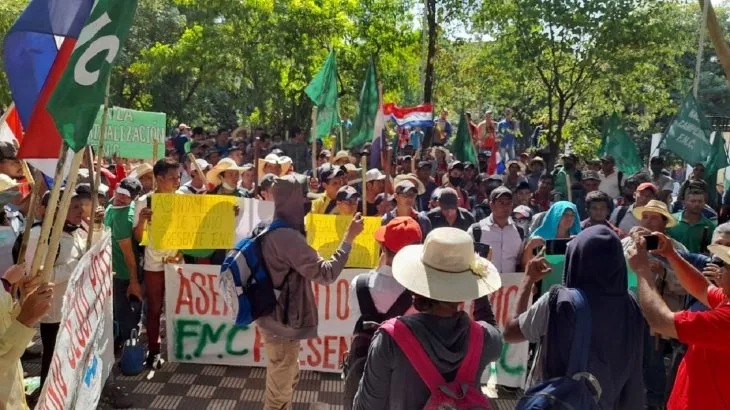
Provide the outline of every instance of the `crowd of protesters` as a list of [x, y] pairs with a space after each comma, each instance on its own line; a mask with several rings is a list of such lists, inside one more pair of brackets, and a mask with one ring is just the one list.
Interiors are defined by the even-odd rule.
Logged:
[[[317, 336], [317, 309], [312, 294], [311, 283], [329, 284], [336, 280], [346, 263], [355, 238], [363, 231], [361, 215], [380, 217], [383, 225], [372, 240], [381, 244], [382, 264], [366, 276], [366, 287], [382, 320], [405, 291], [410, 298], [411, 313], [395, 322], [395, 329], [406, 325], [446, 381], [455, 378], [477, 338], [483, 347], [468, 382], [476, 387], [487, 364], [498, 359], [503, 343], [531, 342], [535, 346], [558, 328], [564, 349], [536, 351], [530, 384], [565, 374], [572, 327], [571, 315], [550, 317], [550, 292], [540, 292], [538, 284], [552, 270], [539, 250], [554, 239], [572, 239], [565, 255], [564, 286], [581, 290], [589, 301], [593, 322], [588, 370], [601, 384], [600, 409], [730, 409], [727, 368], [730, 363], [730, 306], [727, 299], [730, 292], [730, 225], [719, 224], [730, 217], [730, 201], [717, 201], [717, 186], [707, 183], [702, 164], [696, 164], [686, 180], [673, 179], [661, 156], [651, 156], [647, 170], [624, 176], [613, 157], [582, 158], [566, 153], [549, 169], [547, 160], [527, 152], [515, 155], [518, 127], [510, 109], [498, 123], [489, 110], [480, 123], [470, 123], [476, 162], [460, 161], [449, 150], [454, 128], [444, 111], [435, 123], [436, 144], [426, 144], [425, 133], [416, 127], [394, 145], [378, 141], [350, 150], [330, 150], [319, 140], [311, 145], [302, 129], [292, 128], [285, 140], [270, 137], [264, 130], [220, 129], [213, 133], [181, 124], [167, 142], [165, 157], [150, 165], [116, 158], [104, 166], [98, 209], [93, 209], [88, 181], [75, 188], [50, 285], [39, 286], [38, 279], [25, 279], [30, 264], [17, 265], [5, 260], [0, 325], [0, 352], [3, 364], [0, 400], [10, 408], [24, 408], [20, 357], [38, 325], [43, 346], [41, 380], [45, 380], [59, 327], [62, 299], [69, 276], [85, 251], [86, 238], [104, 225], [111, 229], [114, 281], [115, 351], [143, 323], [147, 338], [147, 367], [157, 369], [164, 366], [160, 330], [165, 288], [164, 263], [221, 263], [228, 250], [212, 250], [205, 254], [153, 248], [148, 227], [156, 222], [150, 206], [154, 193], [227, 195], [274, 202], [275, 218], [286, 221], [288, 228], [271, 232], [263, 242], [264, 258], [275, 287], [287, 286], [288, 316], [277, 312], [256, 322], [264, 335], [267, 358], [265, 409], [290, 409], [299, 370], [298, 359], [300, 341]], [[429, 390], [396, 338], [385, 330], [374, 333], [350, 406], [360, 409], [390, 408], [421, 409], [428, 400]], [[305, 243], [303, 221], [307, 212], [352, 217], [352, 221], [336, 253], [326, 260]], [[13, 246], [27, 222], [33, 224], [28, 255], [36, 248], [40, 219], [49, 205], [47, 193], [30, 215], [26, 197], [20, 192], [5, 203], [2, 239]], [[517, 315], [498, 331], [486, 296], [499, 288], [499, 273], [526, 272], [519, 290]], [[14, 146], [0, 142], [0, 189], [13, 193], [23, 175]], [[133, 398], [109, 382], [106, 396], [117, 408], [133, 407]], [[459, 303], [474, 300], [480, 335], [474, 340], [472, 319], [459, 309]], [[9, 292], [12, 285], [22, 286], [27, 298], [19, 309]], [[647, 251], [646, 235], [657, 235], [659, 248]], [[489, 248], [487, 255], [474, 255], [479, 244]], [[629, 290], [629, 277], [636, 277], [636, 288]], [[359, 300], [354, 279], [352, 298]], [[363, 156], [370, 169], [360, 169]]]

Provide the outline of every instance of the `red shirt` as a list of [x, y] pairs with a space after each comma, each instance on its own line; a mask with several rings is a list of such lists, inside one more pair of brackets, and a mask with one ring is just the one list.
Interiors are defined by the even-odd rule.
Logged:
[[730, 338], [730, 304], [721, 289], [713, 287], [708, 291], [708, 300], [711, 310], [703, 312], [695, 312], [683, 311], [675, 313], [674, 320], [679, 340], [688, 345], [688, 350], [679, 368], [668, 405], [668, 410], [730, 409]]

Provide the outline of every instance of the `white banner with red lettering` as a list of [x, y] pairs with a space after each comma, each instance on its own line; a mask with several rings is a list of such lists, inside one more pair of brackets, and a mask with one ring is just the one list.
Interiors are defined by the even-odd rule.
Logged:
[[[219, 265], [166, 265], [165, 277], [166, 289], [166, 324], [169, 337], [168, 354], [169, 361], [207, 364], [264, 367], [266, 363], [262, 337], [255, 327], [243, 328], [236, 327], [231, 312], [226, 307], [218, 286]], [[353, 329], [357, 318], [351, 315], [349, 306], [350, 284], [355, 276], [366, 271], [362, 269], [345, 269], [335, 283], [328, 286], [313, 284], [314, 295], [319, 311], [318, 338], [303, 341], [300, 356], [300, 366], [304, 369], [325, 372], [338, 372], [340, 361], [349, 348]], [[504, 346], [501, 357], [496, 364], [496, 383], [507, 386], [523, 387], [527, 362], [527, 343]], [[501, 327], [514, 313], [517, 290], [523, 273], [502, 274], [503, 288], [490, 296], [494, 313]], [[485, 371], [484, 382], [489, 378], [489, 371]], [[467, 303], [466, 309], [471, 310], [471, 305]]]
[[70, 278], [65, 295], [57, 295], [53, 297], [63, 297], [62, 319], [56, 341], [55, 349], [48, 374], [36, 409], [89, 409], [96, 408], [102, 389], [114, 362], [113, 347], [113, 326], [111, 246], [111, 236], [108, 229], [96, 244], [82, 257]]

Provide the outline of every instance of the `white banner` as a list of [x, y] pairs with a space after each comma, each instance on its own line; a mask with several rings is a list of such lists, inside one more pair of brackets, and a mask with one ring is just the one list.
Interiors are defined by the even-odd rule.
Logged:
[[108, 229], [100, 239], [81, 259], [69, 280], [63, 303], [61, 325], [57, 336], [55, 349], [49, 372], [36, 409], [87, 409], [96, 408], [102, 389], [114, 362], [113, 345], [112, 286], [111, 237]]
[[[167, 334], [171, 336], [168, 345], [168, 357], [170, 361], [206, 364], [265, 367], [266, 362], [262, 338], [255, 326], [248, 328], [239, 328], [234, 325], [234, 316], [226, 307], [218, 287], [219, 265], [165, 265]], [[340, 372], [339, 364], [344, 354], [349, 350], [352, 334], [357, 317], [351, 316], [349, 306], [350, 284], [356, 275], [368, 271], [361, 269], [345, 269], [335, 283], [328, 286], [313, 284], [314, 297], [318, 307], [319, 319], [318, 338], [303, 341], [300, 356], [300, 366], [304, 369], [325, 372]], [[527, 362], [527, 343], [513, 345], [505, 345], [496, 367], [498, 384], [516, 387], [523, 387]], [[524, 274], [520, 273], [502, 274], [503, 288], [489, 297], [498, 323], [502, 326], [514, 315], [518, 286]], [[471, 302], [464, 307], [471, 312]], [[489, 371], [485, 371], [485, 381], [489, 376]]]
[[262, 221], [272, 221], [274, 213], [274, 204], [273, 202], [247, 198], [240, 198], [238, 202], [239, 210], [239, 215], [236, 220], [235, 239], [236, 243], [242, 239], [248, 237], [256, 226]]

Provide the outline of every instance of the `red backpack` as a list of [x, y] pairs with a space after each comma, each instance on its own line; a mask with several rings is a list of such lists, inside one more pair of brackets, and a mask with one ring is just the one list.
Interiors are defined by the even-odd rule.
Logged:
[[477, 322], [471, 321], [467, 351], [465, 356], [454, 380], [448, 383], [435, 366], [410, 329], [400, 320], [393, 318], [379, 327], [392, 337], [430, 391], [431, 395], [423, 410], [435, 410], [445, 406], [467, 410], [486, 410], [491, 409], [488, 398], [484, 396], [476, 384], [477, 372], [483, 349], [484, 330]]

